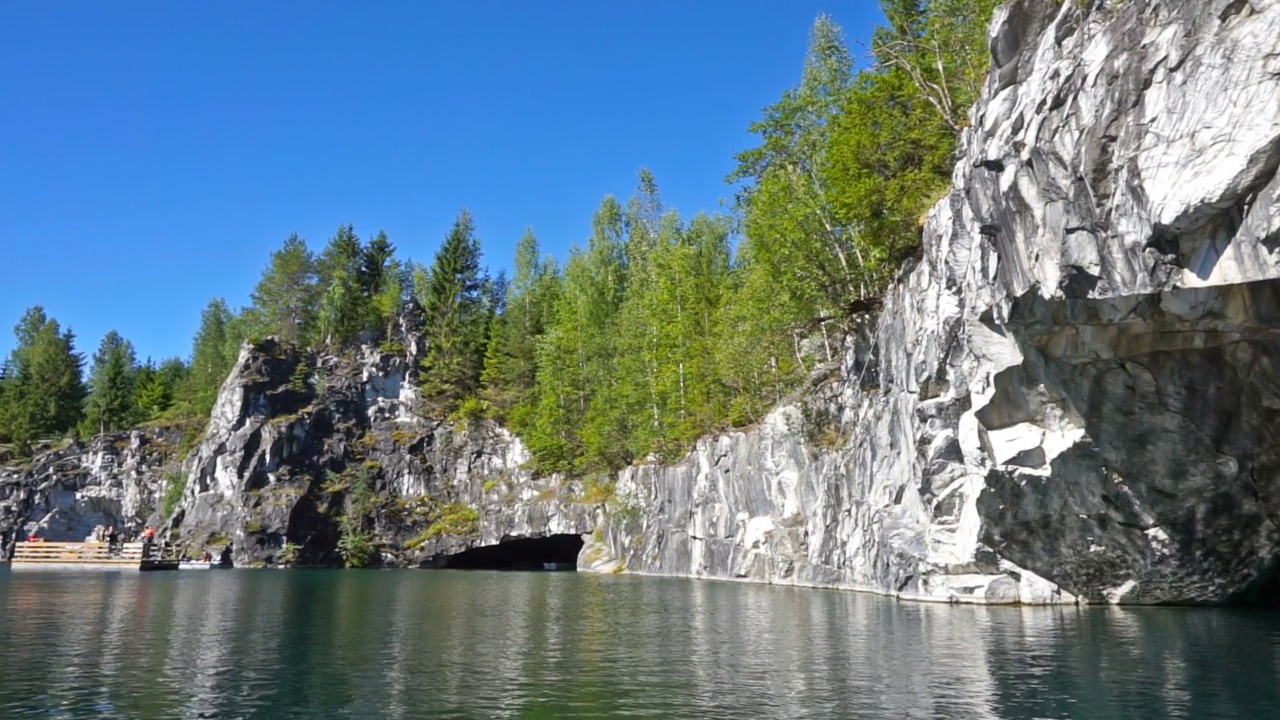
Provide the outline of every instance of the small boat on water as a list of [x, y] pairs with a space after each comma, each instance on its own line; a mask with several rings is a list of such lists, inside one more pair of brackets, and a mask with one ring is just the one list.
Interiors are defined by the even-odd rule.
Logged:
[[181, 560], [178, 567], [182, 570], [199, 570], [222, 569], [232, 567], [228, 564], [215, 561], [191, 560]]
[[555, 571], [576, 570], [576, 563], [567, 563], [545, 562], [542, 564], [543, 570], [550, 571]]

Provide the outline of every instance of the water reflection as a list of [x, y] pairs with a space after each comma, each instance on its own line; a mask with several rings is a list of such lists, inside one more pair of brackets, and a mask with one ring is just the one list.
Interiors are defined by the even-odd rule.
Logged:
[[549, 573], [383, 572], [231, 572], [139, 574], [0, 573], [0, 716], [187, 718], [649, 717], [872, 718], [1259, 718], [1280, 708], [1280, 615], [1257, 611], [986, 608], [901, 604], [866, 595], [712, 582]]

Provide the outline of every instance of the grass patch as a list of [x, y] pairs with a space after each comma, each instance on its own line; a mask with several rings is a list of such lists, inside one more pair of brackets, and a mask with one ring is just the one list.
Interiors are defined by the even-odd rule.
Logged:
[[469, 538], [478, 536], [480, 528], [480, 514], [474, 507], [458, 503], [450, 503], [440, 506], [437, 510], [430, 526], [406, 543], [406, 547], [416, 550], [437, 537], [446, 536]]
[[602, 504], [612, 501], [616, 495], [616, 480], [610, 477], [600, 476], [589, 476], [584, 483], [584, 491], [580, 501], [585, 504]]
[[396, 429], [391, 432], [392, 440], [398, 445], [403, 446], [407, 446], [411, 445], [419, 439], [420, 435], [416, 432]]
[[166, 488], [162, 506], [164, 518], [170, 518], [178, 505], [185, 490], [188, 480], [187, 475], [175, 472], [169, 474], [166, 480]]

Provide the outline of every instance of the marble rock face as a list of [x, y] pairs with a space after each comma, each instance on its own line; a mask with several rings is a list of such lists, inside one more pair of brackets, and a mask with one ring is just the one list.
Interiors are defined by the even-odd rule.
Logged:
[[[950, 194], [927, 216], [922, 259], [890, 289], [874, 329], [850, 344], [839, 376], [792, 407], [779, 407], [757, 428], [704, 441], [675, 466], [629, 468], [618, 483], [629, 512], [611, 515], [582, 553], [583, 564], [600, 569], [870, 590], [907, 598], [980, 603], [1213, 603], [1275, 599], [1280, 510], [1280, 285], [1280, 2], [1273, 0], [1135, 0], [1123, 3], [1016, 0], [999, 8], [991, 26], [992, 72], [963, 139]], [[811, 443], [813, 418], [828, 418], [841, 441], [819, 447]]]
[[246, 346], [220, 394], [202, 442], [183, 460], [173, 449], [181, 441], [154, 430], [94, 439], [0, 467], [0, 546], [34, 528], [55, 539], [79, 539], [99, 523], [159, 523], [188, 549], [229, 545], [236, 564], [334, 564], [352, 482], [366, 477], [374, 497], [368, 525], [387, 565], [430, 566], [463, 552], [518, 538], [583, 535], [579, 568], [864, 590], [912, 599], [983, 603], [1211, 603], [1276, 601], [1280, 591], [1280, 178], [1280, 0], [1014, 0], [999, 9], [991, 25], [992, 71], [962, 141], [951, 192], [927, 215], [920, 258], [903, 270], [882, 306], [797, 401], [775, 409], [754, 428], [704, 439], [677, 464], [628, 467], [612, 484], [532, 475], [521, 440], [488, 422], [459, 427], [425, 416], [416, 391], [425, 340], [412, 310], [402, 320], [395, 354], [371, 346], [346, 356], [317, 355], [269, 341]]

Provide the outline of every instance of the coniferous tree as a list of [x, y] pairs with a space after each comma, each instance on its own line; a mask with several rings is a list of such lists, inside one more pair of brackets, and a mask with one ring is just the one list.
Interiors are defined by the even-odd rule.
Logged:
[[[587, 451], [588, 444], [597, 449], [605, 448], [605, 433], [611, 425], [590, 415], [594, 406], [598, 417], [602, 404], [595, 401], [617, 382], [618, 342], [617, 315], [627, 288], [627, 257], [622, 206], [612, 197], [606, 197], [594, 218], [592, 234], [587, 251], [573, 251], [567, 264], [548, 329], [538, 348], [537, 410], [529, 431], [528, 442], [540, 464], [549, 469], [598, 469], [607, 462]], [[627, 449], [625, 443], [607, 449], [609, 455], [619, 455], [617, 462], [625, 462]]]
[[315, 258], [301, 238], [295, 233], [286, 240], [280, 249], [275, 252], [252, 294], [253, 305], [261, 313], [262, 329], [266, 334], [276, 335], [287, 343], [304, 343], [310, 339], [315, 319], [315, 299], [317, 286]]
[[243, 339], [236, 327], [236, 319], [223, 299], [215, 298], [206, 307], [202, 313], [200, 326], [193, 340], [191, 359], [181, 394], [184, 405], [189, 408], [188, 415], [201, 418], [208, 416], [215, 402], [219, 390], [238, 358], [238, 348]]
[[395, 250], [384, 232], [379, 232], [362, 251], [358, 276], [362, 299], [360, 315], [363, 322], [363, 329], [373, 335], [385, 338], [389, 336], [403, 301], [402, 267], [394, 255]]
[[4, 439], [24, 444], [34, 439], [63, 434], [73, 429], [83, 416], [83, 402], [86, 395], [82, 376], [83, 358], [74, 348], [74, 335], [70, 329], [63, 331], [55, 320], [47, 316], [42, 307], [36, 306], [26, 311], [15, 330], [17, 344], [9, 360], [5, 394], [7, 409], [4, 415], [5, 426], [0, 431]]
[[87, 403], [86, 430], [90, 433], [114, 432], [125, 427], [134, 419], [135, 411], [134, 400], [136, 355], [131, 343], [112, 329], [102, 340], [92, 362], [89, 383], [90, 390]]
[[531, 419], [530, 414], [535, 404], [534, 392], [537, 378], [537, 344], [544, 333], [558, 288], [557, 271], [553, 261], [541, 257], [537, 240], [530, 228], [517, 245], [514, 277], [506, 289], [503, 312], [495, 315], [491, 328], [482, 377], [482, 395], [496, 417], [509, 421], [519, 433]]
[[355, 276], [359, 271], [362, 248], [361, 242], [352, 225], [340, 226], [316, 260], [317, 285], [322, 293], [328, 289], [337, 274], [343, 270]]
[[136, 410], [136, 422], [143, 423], [157, 419], [170, 410], [176, 401], [180, 385], [185, 379], [187, 368], [180, 358], [169, 358], [157, 367], [153, 361], [149, 359], [137, 369], [134, 379], [134, 393], [133, 404]]
[[317, 341], [334, 346], [339, 346], [355, 341], [361, 332], [363, 324], [360, 280], [362, 249], [361, 243], [352, 225], [345, 225], [338, 229], [316, 261], [317, 277]]
[[428, 350], [422, 364], [420, 377], [424, 398], [437, 408], [446, 412], [456, 409], [463, 399], [473, 396], [478, 388], [483, 359], [486, 312], [482, 293], [484, 285], [480, 263], [480, 245], [474, 234], [474, 223], [469, 212], [463, 209], [436, 256], [428, 273], [417, 282], [423, 293], [420, 300], [424, 313]]

